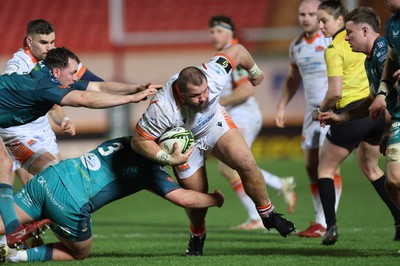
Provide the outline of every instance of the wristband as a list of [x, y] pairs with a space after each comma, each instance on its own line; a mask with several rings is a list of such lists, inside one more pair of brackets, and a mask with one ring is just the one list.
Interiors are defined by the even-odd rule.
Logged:
[[390, 82], [386, 80], [382, 80], [379, 85], [378, 91], [377, 91], [376, 95], [384, 95], [386, 97], [388, 94], [389, 90], [388, 86], [389, 84], [391, 86]]
[[171, 156], [172, 155], [168, 154], [162, 150], [160, 150], [156, 155], [156, 161], [164, 165], [170, 165], [170, 162]]
[[251, 79], [255, 79], [260, 76], [262, 72], [261, 71], [255, 63], [254, 66], [250, 69], [248, 70], [249, 76]]
[[71, 119], [69, 117], [65, 116], [62, 121], [71, 121]]

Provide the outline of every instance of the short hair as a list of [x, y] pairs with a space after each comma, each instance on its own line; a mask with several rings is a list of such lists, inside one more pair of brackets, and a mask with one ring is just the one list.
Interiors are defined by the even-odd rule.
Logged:
[[371, 26], [373, 30], [377, 33], [379, 33], [381, 24], [381, 21], [377, 13], [370, 7], [360, 7], [355, 9], [350, 12], [345, 16], [345, 22], [352, 21], [356, 24], [366, 23], [367, 24]]
[[231, 18], [227, 16], [223, 15], [215, 15], [217, 16], [212, 16], [209, 21], [209, 28], [212, 28], [216, 26], [221, 25], [221, 23], [226, 24], [224, 25], [228, 26], [228, 30], [229, 28], [234, 34], [235, 30], [235, 26]]
[[202, 85], [204, 80], [208, 81], [205, 75], [199, 68], [192, 66], [188, 67], [187, 67], [182, 70], [181, 71], [178, 76], [177, 83], [178, 88], [182, 93], [187, 91], [187, 84], [191, 84], [195, 86], [199, 86]]
[[72, 52], [66, 48], [64, 47], [58, 47], [60, 48], [55, 48], [50, 50], [47, 54], [45, 59], [44, 60], [45, 65], [51, 69], [57, 68], [62, 69], [67, 67], [70, 58], [77, 61], [79, 65], [80, 61], [78, 57]]
[[326, 0], [328, 1], [324, 1], [319, 5], [318, 9], [326, 11], [327, 13], [331, 15], [336, 19], [338, 19], [340, 15], [341, 16], [344, 18], [348, 12], [346, 8], [343, 4], [341, 0]]
[[[36, 19], [28, 22], [26, 30], [26, 33], [27, 35], [38, 34], [48, 35], [56, 31], [53, 25], [49, 22], [43, 19]], [[27, 40], [26, 42], [27, 37], [25, 37], [23, 41], [23, 48], [26, 48], [27, 46]]]
[[28, 22], [26, 31], [27, 35], [32, 34], [43, 34], [47, 35], [56, 31], [53, 25], [49, 22], [43, 19], [37, 19], [29, 22]]

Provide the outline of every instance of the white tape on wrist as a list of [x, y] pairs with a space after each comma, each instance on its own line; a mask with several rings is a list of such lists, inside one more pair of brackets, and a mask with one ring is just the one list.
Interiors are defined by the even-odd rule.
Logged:
[[63, 121], [70, 121], [72, 120], [68, 117], [66, 115], [63, 119]]
[[252, 79], [256, 79], [257, 77], [261, 75], [261, 71], [255, 63], [254, 66], [250, 69], [248, 70], [249, 76]]
[[170, 163], [171, 155], [168, 154], [162, 150], [161, 150], [156, 154], [156, 158], [157, 162], [158, 162], [164, 165], [170, 165]]
[[386, 97], [388, 95], [389, 91], [388, 85], [387, 82], [383, 81], [381, 81], [379, 85], [378, 92], [377, 90], [377, 95], [382, 95]]

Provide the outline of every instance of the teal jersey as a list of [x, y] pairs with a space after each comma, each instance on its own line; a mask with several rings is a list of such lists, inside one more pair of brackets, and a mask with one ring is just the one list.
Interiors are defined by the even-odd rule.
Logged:
[[[370, 87], [371, 92], [376, 96], [378, 90], [385, 63], [387, 58], [388, 46], [387, 40], [380, 35], [375, 41], [373, 46], [371, 55], [366, 59], [364, 64], [365, 66], [367, 76], [369, 81]], [[395, 90], [391, 90], [389, 94], [386, 98], [387, 105], [387, 109], [391, 112], [396, 108], [397, 102], [397, 93]]]
[[131, 140], [130, 136], [125, 138], [119, 138], [104, 142], [95, 149], [85, 154], [78, 158], [69, 159], [62, 161], [58, 164], [50, 167], [56, 171], [61, 181], [71, 196], [80, 208], [90, 213], [94, 212], [103, 206], [111, 202], [134, 193], [143, 189], [147, 189], [163, 197], [171, 191], [180, 188], [164, 169], [162, 165], [143, 157], [132, 150], [130, 144]]
[[[386, 22], [384, 31], [385, 33], [385, 37], [388, 43], [388, 46], [392, 48], [396, 52], [398, 62], [400, 63], [400, 12], [397, 12], [391, 16]], [[398, 99], [398, 92], [400, 89], [398, 86], [398, 91], [392, 90], [388, 96], [386, 102], [387, 100], [387, 109], [391, 115], [393, 120], [395, 118], [400, 120], [400, 114], [397, 103]]]
[[86, 90], [88, 83], [87, 81], [79, 81], [68, 87], [64, 87], [52, 74], [49, 68], [42, 63], [44, 62], [39, 62], [31, 72], [25, 75], [19, 75], [15, 73], [0, 76], [0, 128], [4, 128], [21, 125], [31, 122], [44, 115], [51, 109], [54, 104], [60, 104], [64, 96], [72, 90]]

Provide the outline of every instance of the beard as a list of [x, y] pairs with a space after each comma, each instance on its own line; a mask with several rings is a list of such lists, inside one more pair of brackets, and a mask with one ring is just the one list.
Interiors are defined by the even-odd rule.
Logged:
[[186, 102], [188, 103], [186, 103], [188, 107], [192, 110], [196, 112], [203, 112], [209, 105], [209, 100], [207, 99], [208, 100], [202, 103], [199, 103], [195, 104], [188, 101]]

